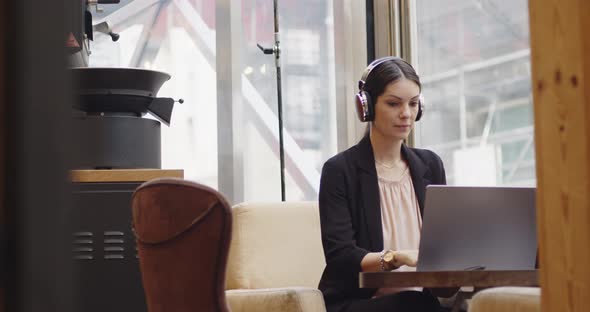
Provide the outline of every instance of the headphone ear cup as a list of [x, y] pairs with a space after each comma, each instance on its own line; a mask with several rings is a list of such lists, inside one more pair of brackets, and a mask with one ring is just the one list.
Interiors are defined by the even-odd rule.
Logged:
[[363, 96], [362, 91], [361, 91], [355, 95], [355, 106], [358, 118], [361, 122], [365, 122], [366, 113], [365, 109], [366, 105], [365, 104], [366, 100]]
[[421, 99], [419, 102], [419, 104], [418, 113], [417, 113], [415, 121], [419, 121], [421, 118], [423, 114], [423, 103]]
[[375, 114], [374, 113], [374, 106], [372, 100], [372, 99], [369, 93], [365, 91], [361, 91], [364, 93], [366, 100], [367, 112], [367, 116], [366, 121], [373, 121], [374, 119]]
[[357, 115], [360, 121], [363, 122], [371, 121], [372, 119], [371, 99], [369, 94], [364, 91], [359, 91], [355, 98], [355, 103], [356, 107]]

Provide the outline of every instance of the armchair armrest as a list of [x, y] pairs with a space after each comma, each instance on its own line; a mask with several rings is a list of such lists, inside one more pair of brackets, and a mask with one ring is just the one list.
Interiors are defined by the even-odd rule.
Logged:
[[325, 312], [326, 310], [322, 294], [318, 289], [302, 287], [289, 287], [285, 288], [247, 289], [226, 290], [226, 298], [232, 312], [248, 312], [252, 311], [269, 312], [275, 311], [286, 312]]

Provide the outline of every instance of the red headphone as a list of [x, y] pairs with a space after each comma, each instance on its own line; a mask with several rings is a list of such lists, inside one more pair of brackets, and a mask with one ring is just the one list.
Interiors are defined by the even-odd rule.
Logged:
[[[355, 99], [356, 108], [358, 117], [361, 122], [374, 121], [374, 104], [369, 93], [364, 90], [364, 87], [369, 76], [373, 69], [374, 69], [381, 64], [387, 61], [398, 60], [405, 62], [403, 59], [396, 57], [390, 56], [377, 59], [370, 63], [364, 72], [361, 78], [358, 83], [359, 85], [359, 92], [356, 94]], [[415, 120], [419, 121], [423, 114], [423, 99], [422, 95], [420, 95], [418, 112]]]

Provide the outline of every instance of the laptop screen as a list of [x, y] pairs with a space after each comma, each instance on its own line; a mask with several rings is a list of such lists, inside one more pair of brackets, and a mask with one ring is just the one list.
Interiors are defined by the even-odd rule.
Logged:
[[497, 270], [522, 270], [535, 268], [537, 251], [535, 204], [535, 188], [525, 187], [470, 187], [433, 185], [427, 187], [417, 270], [422, 271], [437, 271], [474, 269]]

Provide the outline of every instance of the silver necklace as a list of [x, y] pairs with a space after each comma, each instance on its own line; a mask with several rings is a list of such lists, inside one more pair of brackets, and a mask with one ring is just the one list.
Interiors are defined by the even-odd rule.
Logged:
[[388, 169], [393, 169], [399, 166], [394, 165], [396, 164], [390, 165], [386, 165], [385, 163], [381, 162], [376, 159], [375, 158], [375, 162], [380, 165]]

